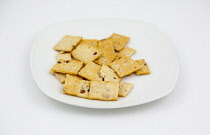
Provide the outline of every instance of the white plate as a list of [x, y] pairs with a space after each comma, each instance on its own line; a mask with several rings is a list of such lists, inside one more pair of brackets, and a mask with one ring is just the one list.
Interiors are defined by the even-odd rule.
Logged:
[[[43, 30], [40, 34], [35, 41], [32, 51], [31, 56], [31, 67], [34, 78], [37, 83], [39, 87], [45, 94], [54, 99], [67, 104], [85, 107], [94, 108], [119, 108], [132, 106], [147, 103], [155, 100], [165, 96], [171, 92], [175, 85], [178, 75], [178, 63], [176, 55], [173, 48], [167, 38], [158, 30], [156, 26], [149, 23], [142, 22], [138, 21], [119, 19], [87, 19], [85, 20], [69, 21], [50, 25]], [[127, 46], [131, 47], [137, 50], [136, 54], [131, 57], [134, 59], [140, 59], [144, 58], [147, 62], [151, 70], [151, 75], [146, 75], [138, 76], [134, 75], [126, 77], [123, 80], [134, 84], [134, 87], [127, 97], [123, 98], [120, 97], [118, 101], [102, 101], [85, 99], [67, 95], [63, 94], [62, 91], [63, 85], [59, 83], [57, 79], [48, 72], [56, 62], [55, 54], [59, 53], [53, 50], [54, 45], [65, 35], [76, 35], [84, 37], [84, 39], [103, 39], [110, 36], [113, 33], [117, 33], [128, 36], [131, 38]]]

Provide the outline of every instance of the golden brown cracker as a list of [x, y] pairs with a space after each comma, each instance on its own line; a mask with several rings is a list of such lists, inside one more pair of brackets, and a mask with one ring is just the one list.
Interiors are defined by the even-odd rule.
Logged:
[[125, 82], [122, 82], [119, 87], [119, 89], [118, 96], [122, 97], [126, 97], [126, 95], [130, 92], [133, 87], [133, 84]]
[[102, 67], [100, 71], [100, 75], [103, 79], [101, 80], [105, 81], [118, 82], [120, 82], [121, 78], [113, 71], [115, 70], [113, 70], [109, 67], [105, 65], [102, 65]]
[[86, 44], [81, 44], [77, 46], [76, 49], [75, 48], [72, 52], [72, 56], [76, 59], [85, 63], [85, 64], [89, 64], [87, 63], [94, 61], [96, 59], [102, 54], [100, 50], [99, 52], [99, 49], [97, 49], [94, 47], [90, 45]]
[[136, 62], [140, 65], [140, 69], [136, 71], [136, 74], [139, 75], [150, 74], [150, 70], [145, 60], [143, 59], [139, 60], [136, 60]]
[[73, 60], [59, 60], [53, 67], [51, 70], [54, 72], [63, 73], [71, 74], [76, 75], [81, 68], [83, 64], [84, 63], [79, 61]]
[[115, 50], [117, 51], [121, 51], [125, 45], [126, 45], [130, 38], [129, 37], [114, 33], [110, 36], [110, 38], [113, 44]]
[[100, 40], [98, 43], [97, 47], [102, 53], [102, 54], [95, 62], [99, 64], [100, 65], [104, 64], [107, 65], [113, 61], [116, 56], [114, 49], [114, 48], [110, 39], [102, 39], [104, 40]]
[[117, 60], [116, 60], [110, 64], [108, 65], [120, 76], [118, 77], [123, 77], [132, 73], [138, 70], [139, 68], [140, 70], [140, 67], [138, 63], [134, 60], [129, 57], [124, 57], [122, 58], [121, 58]]
[[66, 95], [67, 94], [80, 97], [87, 98], [88, 98], [89, 94], [89, 83], [91, 82], [83, 80], [73, 77], [67, 77], [67, 78], [64, 85], [63, 91]]
[[101, 68], [102, 67], [92, 62], [89, 63], [83, 68], [79, 71], [78, 75], [89, 80], [102, 80], [102, 79], [99, 75], [99, 73]]
[[107, 101], [116, 100], [118, 100], [118, 96], [119, 84], [118, 82], [114, 82], [100, 81], [90, 81], [90, 86], [89, 99], [95, 99]]
[[54, 47], [54, 50], [65, 52], [71, 52], [73, 48], [75, 48], [82, 39], [82, 37], [78, 36], [73, 36], [68, 35], [64, 36]]

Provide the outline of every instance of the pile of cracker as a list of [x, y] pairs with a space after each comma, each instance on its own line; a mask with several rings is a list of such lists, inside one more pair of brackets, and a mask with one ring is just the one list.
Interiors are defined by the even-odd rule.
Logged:
[[144, 59], [136, 60], [129, 58], [137, 51], [129, 47], [125, 47], [130, 38], [129, 37], [114, 33], [108, 38], [100, 40], [92, 39], [83, 39], [83, 37], [66, 35], [55, 45], [54, 50], [61, 52], [57, 56], [58, 61], [52, 68], [50, 71], [61, 83], [64, 83], [63, 93], [84, 98], [101, 100], [108, 101], [114, 100], [118, 100], [118, 96], [121, 97], [125, 97], [129, 93], [133, 86], [133, 84], [126, 82], [120, 82], [124, 76], [131, 76], [133, 72], [137, 75], [150, 74], [150, 71]]

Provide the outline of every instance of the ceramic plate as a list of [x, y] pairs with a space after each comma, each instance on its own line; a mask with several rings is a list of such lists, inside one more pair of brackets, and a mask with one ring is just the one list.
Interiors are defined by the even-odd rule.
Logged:
[[[84, 20], [80, 20], [63, 22], [50, 25], [43, 30], [39, 35], [35, 41], [32, 49], [31, 56], [31, 67], [33, 76], [41, 91], [50, 97], [56, 100], [67, 104], [84, 107], [95, 108], [120, 108], [138, 105], [150, 102], [156, 100], [165, 96], [171, 92], [175, 85], [178, 75], [178, 63], [176, 55], [174, 50], [171, 44], [167, 38], [162, 34], [156, 26], [152, 24], [139, 21], [120, 19], [86, 19]], [[56, 55], [58, 52], [54, 51], [53, 48], [58, 41], [65, 35], [70, 35], [81, 36], [85, 39], [103, 39], [109, 37], [113, 33], [117, 33], [131, 37], [130, 38], [130, 42], [126, 45], [137, 50], [135, 54], [131, 57], [134, 59], [145, 59], [151, 70], [151, 75], [146, 75], [138, 76], [134, 75], [123, 78], [123, 81], [129, 82], [134, 84], [134, 87], [130, 93], [125, 97], [120, 97], [118, 101], [102, 101], [85, 99], [72, 96], [66, 95], [62, 93], [63, 84], [60, 84], [58, 80], [48, 72], [51, 68], [56, 62]]]

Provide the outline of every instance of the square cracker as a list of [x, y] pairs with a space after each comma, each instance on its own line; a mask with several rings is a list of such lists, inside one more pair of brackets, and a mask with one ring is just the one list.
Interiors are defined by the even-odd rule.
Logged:
[[129, 37], [114, 33], [110, 36], [110, 38], [113, 44], [115, 50], [117, 51], [121, 51], [125, 45], [126, 45], [130, 38]]
[[103, 79], [99, 76], [99, 72], [101, 68], [102, 67], [98, 65], [93, 62], [88, 63], [84, 68], [83, 68], [79, 71], [78, 75], [89, 80], [101, 80]]
[[105, 65], [102, 65], [102, 67], [100, 71], [100, 75], [103, 79], [103, 81], [119, 82], [120, 82], [121, 78], [109, 67]]
[[61, 83], [65, 83], [66, 78], [66, 74], [60, 73], [56, 73], [51, 70], [50, 69], [50, 73], [56, 77], [60, 82]]
[[75, 82], [81, 80], [82, 80], [84, 79], [78, 76], [67, 74], [66, 75], [67, 78], [66, 78], [63, 90], [63, 93], [76, 96], [77, 94], [77, 90], [76, 92], [73, 88], [72, 90], [72, 86], [74, 86]]
[[82, 39], [82, 37], [78, 36], [73, 36], [68, 35], [64, 36], [54, 47], [54, 50], [65, 52], [71, 52], [73, 48], [77, 46], [78, 44]]
[[115, 82], [99, 81], [90, 81], [90, 86], [89, 99], [95, 99], [107, 101], [116, 100], [118, 100], [118, 93], [119, 87], [119, 83]]
[[71, 58], [71, 54], [69, 53], [61, 53], [56, 55], [58, 61], [59, 60], [73, 60]]
[[98, 40], [96, 39], [84, 39], [78, 44], [86, 44], [91, 45], [95, 47], [97, 46]]
[[119, 87], [119, 89], [118, 96], [123, 97], [124, 97], [130, 92], [133, 87], [133, 84], [125, 82], [122, 82]]
[[118, 53], [116, 57], [119, 58], [125, 57], [129, 57], [133, 55], [136, 51], [135, 49], [128, 47], [123, 48], [119, 53]]
[[100, 51], [94, 47], [90, 45], [86, 44], [81, 44], [77, 46], [76, 49], [75, 48], [72, 52], [72, 56], [76, 59], [80, 61], [82, 61], [86, 64], [88, 64], [88, 63], [93, 61], [98, 58], [101, 54], [101, 51]]
[[53, 67], [51, 70], [54, 72], [64, 73], [76, 75], [81, 68], [82, 68], [83, 64], [84, 63], [79, 61], [73, 60], [59, 60]]
[[136, 71], [136, 74], [139, 75], [150, 74], [150, 70], [144, 59], [140, 59], [142, 60], [136, 60], [136, 62], [140, 65], [140, 69]]
[[102, 53], [102, 55], [96, 60], [96, 64], [97, 63], [100, 65], [104, 64], [107, 65], [113, 61], [116, 56], [113, 45], [110, 39], [102, 39], [104, 40], [100, 40], [98, 43], [97, 47]]
[[89, 94], [89, 83], [91, 82], [83, 80], [78, 77], [74, 76], [71, 76], [67, 77], [67, 78], [64, 85], [63, 92], [63, 93], [75, 96], [86, 98], [88, 98]]
[[140, 67], [138, 63], [134, 60], [129, 57], [124, 57], [122, 58], [121, 58], [117, 60], [116, 60], [110, 64], [108, 65], [120, 76], [118, 77], [123, 77], [132, 73], [138, 70], [139, 68], [140, 70]]

